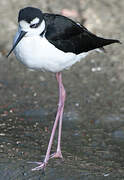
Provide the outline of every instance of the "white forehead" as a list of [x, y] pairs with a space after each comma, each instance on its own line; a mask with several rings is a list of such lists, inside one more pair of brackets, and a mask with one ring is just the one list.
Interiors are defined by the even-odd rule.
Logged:
[[34, 18], [31, 22], [31, 24], [35, 24], [39, 23], [40, 19], [38, 17]]
[[25, 20], [21, 20], [19, 23], [22, 28], [26, 27], [25, 28], [27, 27], [28, 29], [29, 25]]
[[30, 24], [28, 23], [27, 21], [23, 20], [22, 19], [19, 23], [20, 27], [24, 30], [25, 29], [26, 30], [30, 28], [30, 25], [31, 23], [32, 24], [36, 24], [40, 22], [40, 19], [37, 17], [35, 18], [30, 22]]
[[[19, 23], [21, 27], [28, 27], [29, 25], [29, 23], [24, 20], [21, 20]], [[38, 17], [34, 18], [30, 23], [32, 24], [36, 24], [39, 23], [40, 19]]]
[[[41, 34], [45, 29], [45, 22], [43, 19], [42, 21], [37, 28], [31, 28], [30, 25], [32, 24], [30, 24], [24, 20], [21, 20], [19, 23], [18, 31], [21, 32], [19, 31], [24, 31], [28, 33], [25, 35], [30, 35], [30, 36], [38, 34]], [[33, 22], [34, 24], [34, 21]]]

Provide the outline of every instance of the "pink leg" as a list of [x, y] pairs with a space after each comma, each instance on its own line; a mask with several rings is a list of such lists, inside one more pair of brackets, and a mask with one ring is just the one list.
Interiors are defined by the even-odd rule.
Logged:
[[59, 84], [60, 96], [59, 105], [61, 109], [60, 112], [59, 125], [58, 140], [57, 149], [56, 153], [53, 154], [49, 157], [54, 158], [64, 158], [62, 157], [61, 148], [61, 138], [62, 124], [63, 113], [64, 109], [64, 105], [66, 94], [64, 87], [62, 83], [62, 78], [60, 73], [60, 77], [57, 73], [57, 79]]
[[39, 164], [39, 166], [35, 168], [32, 169], [33, 171], [36, 170], [44, 169], [45, 168], [47, 163], [48, 163], [48, 161], [50, 158], [50, 153], [53, 141], [53, 140], [55, 133], [56, 129], [59, 119], [60, 119], [59, 125], [59, 129], [58, 140], [57, 152], [55, 154], [57, 155], [52, 155], [58, 157], [62, 157], [60, 145], [61, 140], [61, 136], [62, 120], [64, 106], [65, 94], [65, 92], [64, 87], [62, 83], [62, 79], [61, 74], [60, 72], [56, 74], [56, 77], [59, 84], [59, 102], [58, 109], [55, 121], [53, 127], [51, 135], [48, 146], [45, 158], [43, 163], [39, 162], [35, 162], [38, 164]]

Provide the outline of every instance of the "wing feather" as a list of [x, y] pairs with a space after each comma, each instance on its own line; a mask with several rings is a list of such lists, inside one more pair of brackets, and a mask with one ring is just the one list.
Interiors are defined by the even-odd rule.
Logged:
[[50, 42], [56, 47], [61, 50], [65, 52], [72, 52], [76, 54], [79, 54], [83, 52], [87, 52], [94, 49], [101, 48], [112, 43], [119, 43], [119, 41], [117, 40], [110, 39], [106, 39], [99, 37], [92, 33], [87, 30], [84, 26], [80, 25], [79, 25], [72, 20], [64, 16], [53, 14], [44, 13], [43, 15], [46, 23], [46, 30], [47, 30], [45, 35], [49, 42]]

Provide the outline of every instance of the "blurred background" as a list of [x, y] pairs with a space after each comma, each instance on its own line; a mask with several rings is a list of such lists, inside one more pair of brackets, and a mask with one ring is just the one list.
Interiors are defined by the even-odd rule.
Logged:
[[[62, 146], [62, 152], [64, 157], [64, 161], [51, 159], [46, 171], [46, 175], [44, 177], [41, 172], [32, 172], [31, 168], [35, 167], [35, 164], [29, 164], [28, 161], [39, 161], [43, 160], [46, 150], [52, 127], [56, 113], [58, 98], [58, 89], [55, 77], [55, 74], [46, 72], [33, 72], [28, 69], [18, 62], [13, 54], [8, 59], [5, 57], [12, 46], [13, 37], [17, 29], [17, 19], [19, 10], [27, 6], [32, 6], [40, 8], [44, 12], [62, 14], [84, 25], [92, 32], [103, 37], [118, 39], [123, 43], [124, 39], [124, 22], [123, 18], [124, 6], [124, 0], [101, 0], [47, 0], [23, 0], [19, 1], [15, 0], [1, 0], [0, 5], [0, 94], [0, 180], [38, 180], [42, 179], [49, 180], [102, 180], [106, 179], [113, 180], [119, 180], [124, 179], [124, 65], [123, 56], [124, 58], [123, 44], [114, 44], [105, 48], [108, 53], [93, 53], [84, 59], [79, 63], [75, 64], [70, 70], [63, 71], [63, 79], [67, 95], [63, 123]], [[57, 139], [57, 134], [56, 134], [52, 152], [56, 151]]]

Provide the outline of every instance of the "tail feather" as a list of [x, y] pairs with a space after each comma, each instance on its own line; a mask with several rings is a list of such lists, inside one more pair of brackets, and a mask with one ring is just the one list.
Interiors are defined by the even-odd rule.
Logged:
[[105, 46], [115, 43], [120, 43], [120, 44], [122, 43], [118, 40], [114, 39], [106, 39], [99, 37], [95, 36], [97, 37], [92, 40], [91, 41], [90, 47], [91, 49], [102, 48]]
[[104, 46], [106, 46], [114, 43], [118, 43], [122, 44], [119, 40], [111, 39], [106, 39], [97, 37], [98, 39], [98, 46], [97, 44], [95, 45], [100, 47], [94, 49], [99, 52], [103, 52], [106, 53], [106, 49], [105, 51]]
[[115, 43], [120, 43], [120, 44], [122, 43], [118, 40], [114, 39], [106, 39], [97, 37], [99, 42], [97, 43], [103, 45], [101, 47]]

